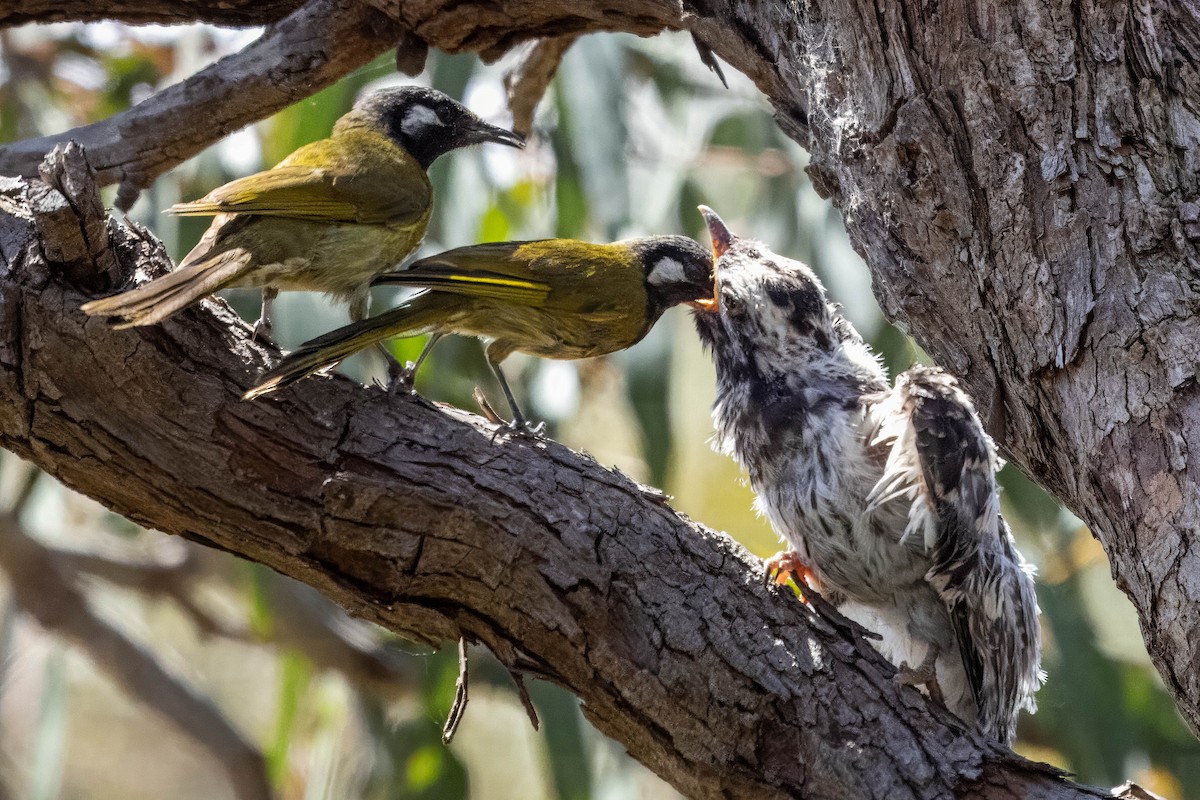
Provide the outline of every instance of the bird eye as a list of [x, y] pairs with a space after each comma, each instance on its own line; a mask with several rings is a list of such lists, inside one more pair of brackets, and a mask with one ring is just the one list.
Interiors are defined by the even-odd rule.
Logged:
[[735, 295], [727, 293], [721, 296], [721, 308], [731, 317], [741, 317], [745, 310], [744, 303]]

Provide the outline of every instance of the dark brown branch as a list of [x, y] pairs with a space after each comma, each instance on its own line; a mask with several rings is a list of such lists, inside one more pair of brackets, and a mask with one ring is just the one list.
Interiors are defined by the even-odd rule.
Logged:
[[258, 40], [185, 80], [159, 92], [130, 109], [103, 121], [55, 135], [0, 146], [0, 174], [33, 176], [45, 154], [59, 142], [76, 141], [85, 147], [102, 184], [122, 182], [122, 208], [129, 208], [138, 193], [158, 176], [226, 135], [315, 93], [394, 46], [404, 28], [371, 5], [357, 0], [312, 0], [265, 32]]
[[266, 777], [265, 761], [258, 750], [247, 742], [215, 706], [161, 666], [154, 655], [133, 642], [91, 611], [86, 599], [49, 550], [25, 534], [16, 516], [0, 513], [0, 568], [5, 572], [19, 606], [35, 618], [43, 628], [80, 648], [129, 696], [136, 699], [207, 750], [217, 764], [224, 769], [237, 797], [247, 800], [262, 800], [273, 796]]
[[[1032, 764], [966, 730], [957, 720], [893, 679], [894, 669], [836, 619], [761, 586], [761, 566], [731, 540], [676, 515], [658, 495], [552, 442], [499, 438], [477, 417], [337, 379], [314, 379], [258, 403], [239, 400], [270, 359], [222, 303], [212, 302], [156, 327], [117, 332], [77, 312], [85, 296], [62, 279], [68, 266], [46, 264], [27, 202], [30, 184], [0, 182], [0, 199], [22, 212], [3, 220], [0, 243], [7, 266], [0, 279], [0, 443], [125, 516], [164, 531], [202, 539], [309, 583], [357, 614], [416, 640], [436, 643], [464, 638], [486, 645], [507, 668], [556, 682], [579, 695], [588, 718], [662, 776], [693, 797], [936, 797], [975, 792], [978, 797], [1093, 797], [1105, 794], [1067, 783], [1048, 767]], [[165, 270], [155, 246], [112, 225], [111, 244], [124, 269]]]
[[0, 28], [25, 24], [70, 21], [92, 22], [112, 20], [134, 24], [182, 24], [202, 22], [235, 27], [249, 27], [273, 23], [299, 7], [304, 0], [193, 0], [170, 2], [161, 0], [25, 0], [9, 0], [0, 7]]

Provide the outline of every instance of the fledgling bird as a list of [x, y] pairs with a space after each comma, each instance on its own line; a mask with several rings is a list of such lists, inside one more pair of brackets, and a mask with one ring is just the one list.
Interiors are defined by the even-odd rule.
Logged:
[[768, 573], [796, 574], [830, 599], [845, 615], [883, 636], [877, 647], [900, 668], [905, 683], [923, 683], [957, 715], [1004, 743], [1012, 743], [1019, 709], [1035, 710], [1034, 694], [1041, 681], [1038, 612], [1030, 568], [1022, 558], [999, 511], [996, 452], [969, 399], [950, 375], [937, 368], [913, 367], [890, 385], [879, 361], [804, 264], [775, 255], [762, 244], [732, 236], [716, 214], [703, 207], [716, 255], [714, 303], [695, 312], [696, 327], [716, 363], [715, 444], [746, 467], [757, 496], [756, 504], [792, 549], [767, 561]]
[[390, 338], [429, 333], [434, 335], [407, 377], [412, 374], [441, 335], [456, 333], [488, 339], [486, 357], [504, 392], [512, 414], [512, 429], [526, 429], [526, 422], [498, 365], [512, 353], [519, 351], [546, 358], [579, 359], [607, 354], [632, 346], [641, 340], [668, 307], [712, 298], [712, 256], [697, 242], [685, 236], [664, 235], [635, 238], [607, 245], [565, 239], [489, 243], [463, 247], [417, 261], [407, 269], [380, 276], [375, 283], [428, 289], [390, 310], [309, 341], [288, 356], [244, 396], [251, 400], [339, 362], [356, 351]]
[[419, 86], [385, 88], [368, 94], [336, 122], [330, 137], [301, 147], [271, 169], [227, 183], [198, 200], [172, 206], [168, 212], [186, 216], [215, 216], [210, 228], [174, 271], [133, 289], [82, 305], [85, 314], [118, 318], [117, 328], [154, 324], [224, 287], [263, 288], [263, 306], [255, 333], [270, 334], [270, 303], [280, 290], [319, 291], [349, 303], [352, 320], [365, 318], [371, 278], [394, 268], [419, 245], [429, 222], [433, 192], [425, 170], [440, 156], [455, 149], [488, 141], [523, 148], [523, 137], [487, 123], [443, 93]]

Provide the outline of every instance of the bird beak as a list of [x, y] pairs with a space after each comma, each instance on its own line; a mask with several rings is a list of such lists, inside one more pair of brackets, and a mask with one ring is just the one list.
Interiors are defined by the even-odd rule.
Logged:
[[478, 119], [469, 121], [464, 132], [466, 138], [473, 143], [493, 142], [519, 148], [525, 148], [525, 138], [515, 132], [490, 124]]
[[698, 208], [704, 218], [710, 233], [714, 259], [714, 274], [715, 272], [715, 263], [726, 253], [735, 237], [716, 213], [709, 207], [700, 204]]
[[719, 309], [716, 287], [717, 271], [720, 258], [727, 252], [734, 238], [732, 234], [718, 215], [710, 208], [701, 204], [698, 208], [704, 218], [710, 233], [713, 255], [713, 270], [714, 288], [713, 297], [694, 301], [690, 304], [695, 310], [708, 313], [717, 313]]

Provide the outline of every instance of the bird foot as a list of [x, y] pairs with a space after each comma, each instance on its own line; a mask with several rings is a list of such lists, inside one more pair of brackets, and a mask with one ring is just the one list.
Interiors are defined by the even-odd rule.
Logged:
[[539, 439], [544, 438], [546, 425], [544, 421], [535, 424], [523, 419], [514, 419], [506, 424], [505, 427], [510, 435], [525, 437], [535, 439]]
[[909, 667], [905, 661], [900, 664], [895, 679], [902, 684], [916, 687], [924, 686], [929, 697], [933, 702], [946, 708], [944, 697], [937, 680], [936, 669], [936, 663], [940, 650], [935, 645], [931, 645], [922, 663], [916, 668]]
[[270, 320], [265, 318], [260, 317], [253, 325], [251, 337], [251, 343], [258, 343], [270, 347], [279, 347], [272, 336], [273, 330], [273, 326]]
[[545, 422], [540, 422], [535, 425], [519, 416], [510, 421], [506, 421], [496, 412], [479, 387], [475, 387], [473, 394], [475, 400], [485, 418], [496, 427], [492, 436], [492, 442], [502, 433], [506, 433], [511, 436], [524, 437], [535, 439], [544, 438]]
[[416, 364], [410, 361], [402, 366], [396, 359], [388, 362], [388, 391], [390, 396], [395, 396], [402, 391], [415, 395], [415, 378]]
[[810, 566], [795, 551], [787, 550], [777, 553], [764, 561], [766, 583], [781, 586], [787, 583], [789, 579], [794, 579], [797, 585], [803, 590], [815, 587], [817, 583], [815, 573]]

